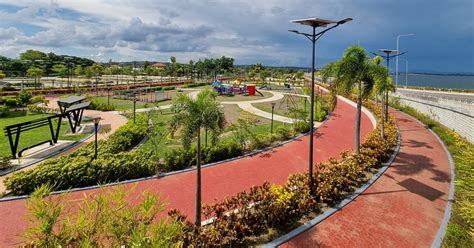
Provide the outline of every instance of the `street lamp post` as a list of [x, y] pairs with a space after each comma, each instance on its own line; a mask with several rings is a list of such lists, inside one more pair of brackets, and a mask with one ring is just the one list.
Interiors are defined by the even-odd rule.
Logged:
[[97, 117], [93, 119], [95, 130], [95, 148], [94, 159], [97, 159], [98, 149], [98, 131], [99, 123], [101, 119], [101, 117]]
[[[290, 22], [296, 23], [312, 27], [312, 34], [304, 33], [300, 32], [296, 30], [288, 30], [291, 32], [302, 35], [309, 39], [312, 43], [312, 50], [311, 85], [311, 91], [310, 102], [311, 106], [310, 119], [310, 128], [309, 151], [309, 172], [308, 170], [310, 190], [313, 194], [313, 186], [314, 182], [313, 175], [313, 156], [314, 134], [314, 81], [315, 59], [315, 47], [316, 41], [324, 35], [328, 31], [352, 20], [352, 18], [348, 18], [338, 21], [334, 21], [316, 18], [311, 18], [307, 19], [294, 20]], [[333, 25], [320, 32], [316, 33], [316, 28], [321, 27], [326, 27], [329, 25]]]
[[[397, 36], [397, 45], [396, 50], [399, 50], [399, 41], [401, 37], [409, 36], [413, 36], [414, 34], [410, 33], [412, 34], [402, 34]], [[398, 87], [398, 60], [399, 60], [397, 56], [396, 58], [396, 72], [395, 77], [396, 87]]]
[[[383, 53], [386, 54], [381, 56], [384, 56], [386, 60], [386, 65], [390, 76], [390, 59], [395, 57], [397, 58], [402, 55], [406, 53], [406, 52], [401, 53], [400, 54], [398, 50], [386, 49], [378, 49], [378, 51]], [[382, 96], [385, 100], [385, 109], [383, 110], [381, 110], [385, 112], [385, 120], [381, 120], [384, 121], [388, 120], [387, 119], [388, 113], [388, 90], [386, 90], [384, 96]], [[371, 53], [377, 56], [379, 56], [379, 54], [375, 53]]]
[[271, 142], [273, 139], [273, 128], [274, 108], [276, 103], [274, 102], [272, 102], [271, 105], [272, 109], [271, 122]]
[[408, 84], [408, 60], [406, 59], [399, 59], [405, 62], [405, 88], [407, 88]]
[[136, 122], [136, 93], [134, 93], [133, 104], [133, 121], [135, 125]]

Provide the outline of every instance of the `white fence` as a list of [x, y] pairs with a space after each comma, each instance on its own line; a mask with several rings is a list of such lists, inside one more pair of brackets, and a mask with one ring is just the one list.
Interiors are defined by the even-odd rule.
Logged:
[[400, 90], [393, 95], [401, 100], [401, 102], [407, 104], [421, 112], [429, 115], [444, 125], [452, 129], [471, 142], [474, 143], [474, 94], [458, 94], [454, 93], [450, 94], [425, 91], [405, 90]]

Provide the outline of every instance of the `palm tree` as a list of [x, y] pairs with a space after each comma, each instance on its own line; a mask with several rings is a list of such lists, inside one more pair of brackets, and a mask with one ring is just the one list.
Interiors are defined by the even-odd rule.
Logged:
[[195, 224], [200, 226], [201, 222], [201, 137], [200, 133], [202, 128], [206, 129], [210, 131], [214, 141], [216, 141], [219, 134], [223, 131], [224, 125], [224, 115], [219, 106], [219, 102], [216, 100], [217, 95], [214, 91], [208, 90], [204, 90], [199, 93], [195, 99], [186, 94], [181, 94], [176, 97], [173, 103], [173, 106], [178, 113], [172, 117], [170, 124], [172, 134], [176, 131], [180, 130], [182, 142], [185, 149], [189, 149], [193, 139], [196, 138], [197, 144], [197, 153], [196, 166], [197, 170], [196, 185], [196, 195]]
[[376, 56], [374, 59], [375, 66], [374, 64], [372, 71], [372, 75], [375, 81], [374, 89], [374, 93], [376, 96], [381, 95], [381, 115], [382, 113], [381, 120], [381, 136], [384, 140], [384, 125], [386, 117], [384, 109], [385, 109], [387, 104], [385, 100], [386, 100], [384, 96], [386, 91], [391, 91], [395, 90], [393, 83], [388, 70], [385, 66], [381, 65], [382, 60], [380, 56]]
[[354, 88], [356, 88], [357, 94], [357, 106], [355, 132], [355, 151], [358, 155], [360, 151], [360, 125], [361, 119], [362, 99], [367, 97], [370, 93], [374, 85], [374, 81], [373, 72], [375, 64], [371, 58], [367, 56], [365, 49], [359, 46], [351, 46], [345, 50], [343, 58], [334, 65], [332, 65], [332, 69], [335, 75], [335, 79], [332, 88], [347, 94], [351, 93]]

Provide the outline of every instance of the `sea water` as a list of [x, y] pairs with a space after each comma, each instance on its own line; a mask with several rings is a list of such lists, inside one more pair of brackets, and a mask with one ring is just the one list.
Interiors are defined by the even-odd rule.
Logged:
[[[450, 75], [428, 74], [413, 74], [409, 73], [407, 78], [408, 86], [425, 87], [441, 88], [462, 89], [474, 89], [474, 75]], [[402, 87], [406, 85], [406, 78], [404, 73], [400, 73], [398, 79], [398, 86]], [[393, 79], [393, 83], [395, 84], [395, 77], [396, 76], [392, 75]]]

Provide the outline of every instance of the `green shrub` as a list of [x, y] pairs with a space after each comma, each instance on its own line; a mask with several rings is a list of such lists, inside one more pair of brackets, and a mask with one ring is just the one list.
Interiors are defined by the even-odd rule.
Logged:
[[307, 121], [297, 121], [293, 123], [293, 130], [297, 133], [306, 133], [310, 131], [310, 123]]
[[18, 89], [13, 88], [15, 87], [9, 86], [4, 86], [3, 88], [2, 86], [2, 91], [15, 91]]
[[[244, 154], [244, 151], [240, 145], [235, 141], [231, 140], [206, 147], [202, 147], [201, 154], [201, 159], [203, 164], [206, 164], [220, 161], [240, 156]], [[183, 169], [188, 168], [196, 164], [196, 158], [197, 150], [195, 146], [193, 146], [189, 149], [180, 148], [169, 151], [165, 154], [165, 167], [167, 171], [174, 171]]]
[[16, 195], [29, 194], [37, 187], [44, 184], [51, 185], [53, 189], [58, 190], [95, 185], [99, 183], [107, 183], [148, 176], [153, 175], [157, 170], [157, 164], [155, 159], [150, 159], [152, 154], [141, 150], [129, 152], [126, 152], [139, 142], [146, 135], [147, 123], [144, 117], [139, 115], [137, 119], [137, 123], [135, 126], [131, 120], [125, 125], [121, 127], [106, 140], [98, 142], [98, 158], [94, 160], [94, 143], [89, 144], [68, 155], [48, 160], [42, 163], [36, 168], [32, 170], [18, 172], [7, 178], [4, 183], [6, 187], [12, 194]]
[[9, 107], [4, 105], [0, 105], [0, 117], [4, 117], [8, 115], [10, 111], [10, 108]]
[[280, 126], [276, 128], [274, 137], [276, 140], [283, 141], [290, 139], [293, 135], [292, 131], [289, 126]]
[[43, 95], [39, 95], [31, 97], [30, 101], [29, 102], [34, 104], [37, 103], [43, 103], [45, 100], [45, 96]]
[[3, 156], [1, 157], [0, 158], [0, 171], [9, 169], [13, 167], [12, 163], [10, 161], [11, 157], [9, 156]]
[[19, 106], [19, 103], [17, 99], [13, 98], [9, 98], [5, 99], [5, 106], [10, 107], [8, 108], [13, 108]]
[[[176, 221], [162, 220], [155, 219], [164, 208], [164, 205], [155, 194], [143, 193], [138, 204], [130, 204], [127, 200], [133, 191], [120, 186], [118, 190], [103, 191], [93, 196], [84, 196], [81, 202], [72, 204], [68, 200], [68, 194], [52, 197], [51, 189], [46, 186], [42, 186], [35, 190], [32, 195], [27, 201], [27, 206], [30, 224], [25, 235], [28, 240], [28, 247], [101, 247], [105, 246], [116, 247], [182, 247], [179, 238], [182, 233], [183, 226]], [[73, 204], [79, 211], [67, 211]]]
[[176, 89], [176, 86], [167, 86], [163, 87], [163, 90], [167, 91]]
[[17, 95], [18, 103], [21, 106], [25, 106], [30, 103], [32, 96], [31, 92], [27, 91], [22, 91]]
[[90, 106], [89, 104], [89, 109], [103, 111], [112, 111], [116, 109], [115, 105], [111, 104], [101, 103], [94, 100], [92, 100]]

